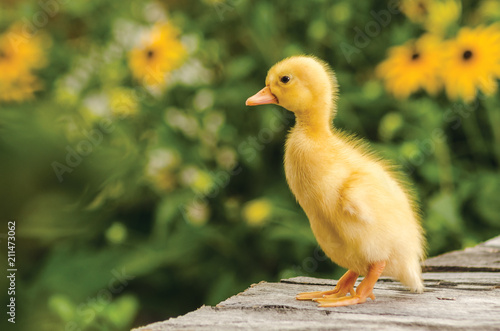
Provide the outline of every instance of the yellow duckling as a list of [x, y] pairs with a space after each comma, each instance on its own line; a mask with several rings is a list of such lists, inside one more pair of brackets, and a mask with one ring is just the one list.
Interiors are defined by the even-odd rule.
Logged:
[[[385, 163], [366, 151], [362, 144], [353, 137], [340, 132], [331, 126], [335, 114], [338, 88], [335, 75], [325, 62], [310, 56], [293, 56], [278, 63], [269, 70], [266, 80], [266, 87], [246, 101], [246, 105], [278, 104], [296, 115], [296, 123], [287, 137], [284, 164], [287, 181], [291, 190], [308, 217], [313, 232], [319, 244], [328, 257], [337, 264], [348, 270], [331, 291], [299, 293], [297, 300], [315, 300], [323, 307], [342, 306], [363, 303], [370, 297], [374, 301], [373, 288], [380, 275], [394, 277], [415, 292], [423, 292], [420, 262], [425, 256], [423, 233], [413, 201], [402, 183]], [[359, 275], [366, 275], [355, 291], [353, 287]]]

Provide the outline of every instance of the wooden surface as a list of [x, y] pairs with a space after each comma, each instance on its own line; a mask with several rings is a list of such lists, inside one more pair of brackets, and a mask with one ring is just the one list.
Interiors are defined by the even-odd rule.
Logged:
[[136, 330], [324, 330], [500, 330], [500, 236], [466, 251], [452, 252], [427, 260], [425, 270], [433, 271], [424, 273], [425, 292], [421, 294], [411, 294], [399, 282], [386, 278], [380, 279], [373, 290], [378, 299], [360, 305], [331, 308], [318, 308], [315, 302], [295, 300], [295, 295], [300, 292], [332, 289], [336, 282], [332, 280], [301, 277], [282, 280], [278, 283], [264, 282], [252, 285], [249, 289], [222, 302], [215, 307], [205, 306], [185, 315], [149, 325]]
[[426, 271], [435, 271], [470, 272], [482, 271], [493, 272], [500, 272], [500, 236], [499, 236], [475, 247], [466, 249], [463, 251], [456, 251], [448, 253], [426, 260], [423, 270]]

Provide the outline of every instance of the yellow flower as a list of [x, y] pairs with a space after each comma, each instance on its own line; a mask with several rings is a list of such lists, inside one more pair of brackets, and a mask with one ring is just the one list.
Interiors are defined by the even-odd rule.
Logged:
[[146, 86], [163, 86], [164, 84], [166, 75], [171, 71], [181, 66], [187, 55], [187, 51], [178, 38], [178, 32], [176, 28], [170, 24], [163, 23], [155, 26], [150, 33], [146, 41], [139, 47], [132, 50], [129, 55], [129, 65], [134, 77]]
[[110, 91], [109, 96], [110, 107], [113, 115], [120, 117], [123, 117], [135, 115], [138, 111], [138, 102], [133, 90], [125, 88], [120, 87], [114, 89]]
[[461, 4], [454, 0], [445, 0], [443, 1], [432, 1], [429, 6], [429, 10], [424, 25], [427, 31], [441, 35], [444, 35], [449, 26], [458, 21], [461, 13]]
[[213, 186], [215, 184], [214, 183], [210, 174], [202, 170], [199, 170], [195, 176], [191, 186], [195, 191], [200, 192], [205, 194], [209, 192]]
[[484, 22], [490, 20], [494, 21], [496, 20], [500, 20], [500, 2], [497, 0], [485, 0], [481, 1], [480, 5], [476, 13], [474, 14], [473, 19], [476, 22]]
[[437, 37], [430, 35], [425, 35], [416, 41], [409, 41], [404, 45], [394, 47], [390, 49], [388, 58], [377, 67], [376, 71], [378, 76], [384, 80], [386, 90], [393, 94], [396, 98], [407, 98], [410, 94], [415, 92], [422, 88], [431, 94], [436, 94], [439, 90], [442, 84], [437, 74], [438, 69], [442, 65], [441, 58], [441, 42]]
[[41, 85], [36, 77], [29, 73], [26, 73], [21, 76], [15, 78], [11, 80], [6, 79], [0, 75], [0, 102], [18, 102], [26, 100], [32, 99], [35, 91], [40, 90]]
[[266, 199], [257, 199], [246, 203], [244, 207], [242, 212], [244, 217], [248, 224], [253, 225], [257, 225], [261, 224], [270, 217], [272, 209], [271, 203]]
[[41, 85], [38, 80], [32, 73], [33, 70], [45, 67], [47, 62], [44, 53], [44, 48], [50, 41], [42, 36], [44, 35], [28, 35], [21, 28], [20, 24], [15, 24], [5, 33], [0, 36], [0, 101], [21, 101], [31, 98], [36, 90], [40, 89]]
[[433, 0], [403, 0], [400, 4], [400, 9], [412, 22], [417, 23], [423, 23], [427, 17], [429, 10], [430, 4]]
[[213, 187], [214, 189], [214, 182], [211, 175], [207, 172], [203, 170], [197, 168], [193, 166], [187, 166], [180, 172], [180, 180], [183, 185], [191, 187], [195, 192], [203, 194], [208, 194]]
[[400, 5], [401, 10], [412, 22], [424, 25], [427, 31], [441, 35], [445, 33], [448, 27], [452, 24], [457, 21], [461, 13], [461, 3], [456, 0], [403, 0]]
[[467, 102], [471, 101], [476, 97], [478, 89], [488, 96], [496, 92], [497, 88], [497, 84], [496, 80], [500, 75], [500, 23], [486, 27], [482, 26], [475, 28], [464, 27], [459, 32], [456, 38], [447, 43], [442, 66], [441, 74], [447, 94], [450, 99], [456, 99], [460, 98]]
[[126, 240], [127, 236], [127, 229], [125, 225], [123, 223], [119, 222], [115, 222], [106, 230], [105, 235], [108, 242], [115, 244], [120, 244], [124, 242]]

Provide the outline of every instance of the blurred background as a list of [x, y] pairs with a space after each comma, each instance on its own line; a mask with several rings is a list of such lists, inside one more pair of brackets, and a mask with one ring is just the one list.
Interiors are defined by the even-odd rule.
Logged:
[[[477, 68], [467, 80], [447, 75], [462, 71], [459, 64], [438, 75], [445, 60], [425, 64], [432, 77], [409, 79], [423, 70], [396, 61], [402, 50], [412, 49], [411, 60], [426, 58], [411, 41], [429, 33], [444, 41], [437, 54], [445, 53], [468, 32], [483, 36], [463, 52], [463, 61], [476, 57], [475, 48], [498, 52], [494, 30], [469, 30], [480, 26], [491, 27], [500, 19], [500, 4], [496, 1], [316, 1], [213, 0], [193, 1], [85, 0], [4, 0], [0, 1], [0, 217], [2, 221], [0, 257], [7, 264], [7, 221], [16, 221], [16, 324], [4, 330], [123, 330], [186, 313], [204, 304], [213, 305], [255, 283], [302, 275], [327, 278], [339, 277], [345, 271], [328, 260], [318, 247], [305, 216], [287, 187], [282, 164], [284, 139], [295, 118], [278, 106], [245, 107], [245, 100], [263, 87], [267, 69], [286, 56], [311, 53], [332, 64], [341, 87], [335, 126], [368, 140], [379, 154], [399, 165], [414, 185], [421, 204], [429, 256], [473, 245], [500, 234], [500, 99], [496, 90], [500, 53], [492, 53], [488, 68]], [[0, 278], [2, 302], [8, 303], [6, 275]], [[434, 76], [441, 77], [436, 88], [427, 86]], [[452, 82], [472, 85], [453, 89]]]

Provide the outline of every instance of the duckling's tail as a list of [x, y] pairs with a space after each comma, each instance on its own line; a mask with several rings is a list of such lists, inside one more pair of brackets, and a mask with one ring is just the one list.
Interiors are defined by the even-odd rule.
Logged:
[[413, 292], [422, 293], [424, 288], [421, 273], [421, 267], [419, 262], [416, 258], [412, 263], [408, 263], [406, 269], [401, 273], [399, 278], [400, 282], [409, 288]]

